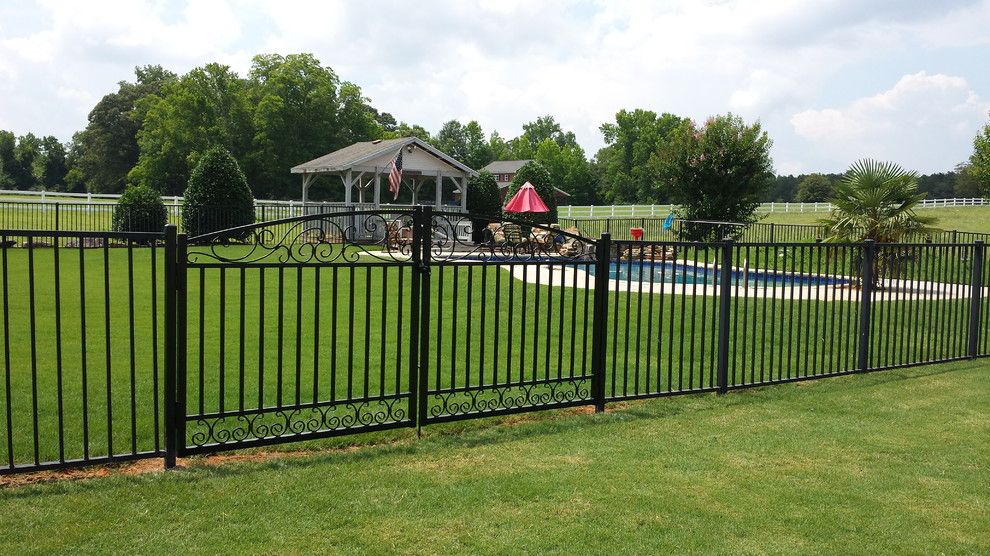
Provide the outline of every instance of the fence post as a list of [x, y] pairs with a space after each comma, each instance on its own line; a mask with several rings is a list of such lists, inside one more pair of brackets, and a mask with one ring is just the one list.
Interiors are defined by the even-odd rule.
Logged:
[[597, 414], [605, 410], [605, 393], [606, 339], [607, 301], [611, 252], [611, 238], [609, 233], [602, 233], [596, 248], [596, 262], [594, 292], [593, 320], [592, 363], [592, 396]]
[[177, 235], [173, 270], [174, 268], [175, 316], [175, 387], [174, 422], [176, 445], [176, 455], [181, 456], [185, 455], [186, 427], [187, 379], [186, 337], [187, 309], [187, 297], [186, 293], [187, 273], [186, 265], [187, 261], [188, 235], [184, 233]]
[[431, 254], [433, 223], [433, 208], [425, 205], [422, 209], [419, 231], [421, 252], [420, 257], [420, 273], [421, 277], [420, 288], [420, 317], [418, 370], [419, 374], [417, 380], [419, 401], [418, 399], [417, 434], [421, 433], [421, 428], [427, 419], [429, 359], [426, 355], [429, 353], [431, 298], [430, 262]]
[[973, 358], [977, 357], [979, 349], [979, 345], [982, 304], [983, 270], [985, 259], [985, 245], [983, 241], [975, 241], [974, 248], [971, 301], [969, 331], [969, 356]]
[[770, 223], [770, 237], [769, 242], [774, 244], [775, 240], [775, 223]]
[[862, 249], [863, 257], [861, 269], [861, 282], [860, 287], [861, 293], [859, 327], [859, 346], [857, 370], [861, 372], [868, 370], [869, 366], [869, 358], [872, 296], [874, 285], [874, 269], [876, 246], [874, 240], [865, 240]]
[[726, 394], [728, 387], [728, 376], [730, 316], [732, 268], [734, 244], [730, 238], [721, 242], [722, 248], [721, 259], [719, 271], [719, 327], [717, 361], [717, 385], [719, 394]]
[[175, 224], [168, 224], [165, 228], [164, 274], [165, 288], [164, 297], [165, 325], [164, 338], [165, 356], [164, 399], [165, 469], [173, 469], [176, 464], [177, 447], [176, 422], [175, 416], [177, 399], [176, 390], [177, 381], [176, 376], [176, 289], [175, 278], [177, 230]]
[[412, 326], [410, 330], [409, 347], [409, 395], [408, 416], [417, 424], [417, 430], [421, 426], [418, 412], [419, 390], [419, 336], [422, 282], [421, 278], [422, 268], [422, 207], [416, 206], [413, 211], [412, 230], [411, 259], [412, 264], [411, 317]]

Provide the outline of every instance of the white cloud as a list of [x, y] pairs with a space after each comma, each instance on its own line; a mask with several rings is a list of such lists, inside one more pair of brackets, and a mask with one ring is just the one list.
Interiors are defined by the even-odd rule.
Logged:
[[[158, 63], [180, 73], [217, 60], [244, 74], [253, 54], [263, 52], [311, 52], [349, 81], [359, 84], [379, 109], [436, 131], [447, 118], [477, 119], [487, 131], [496, 130], [508, 138], [519, 133], [522, 124], [544, 114], [554, 114], [592, 154], [602, 144], [598, 126], [621, 108], [642, 108], [700, 118], [731, 110], [762, 121], [775, 140], [775, 152], [787, 167], [814, 166], [846, 155], [828, 157], [819, 152], [825, 142], [796, 136], [790, 117], [798, 112], [807, 135], [833, 128], [850, 136], [865, 124], [845, 109], [847, 101], [874, 87], [876, 78], [893, 79], [883, 60], [907, 52], [934, 61], [921, 67], [939, 73], [942, 47], [978, 49], [987, 42], [984, 30], [990, 21], [990, 1], [953, 0], [936, 3], [920, 0], [863, 2], [842, 0], [795, 3], [785, 0], [674, 1], [657, 4], [628, 0], [551, 1], [437, 0], [431, 2], [318, 0], [286, 1], [97, 0], [83, 3], [66, 0], [43, 0], [35, 10], [0, 10], [0, 124], [22, 132], [52, 133], [65, 138], [84, 126], [91, 103], [132, 75], [133, 66]], [[967, 78], [976, 100], [990, 96], [974, 84], [986, 67], [977, 51], [945, 51], [954, 64], [952, 73]], [[880, 64], [867, 78], [848, 69], [874, 62]], [[954, 118], [955, 126], [971, 126], [969, 111]], [[829, 107], [841, 114], [806, 110], [815, 105]], [[957, 153], [937, 164], [948, 165], [966, 154]], [[914, 155], [911, 145], [904, 145], [908, 159]]]
[[770, 71], [761, 69], [752, 72], [749, 76], [744, 87], [733, 92], [729, 99], [729, 106], [735, 111], [743, 115], [756, 115], [767, 114], [784, 106], [794, 103], [804, 96], [804, 91], [793, 78]]
[[962, 77], [922, 72], [903, 76], [892, 88], [874, 95], [858, 99], [838, 108], [812, 109], [796, 113], [789, 119], [796, 134], [812, 143], [814, 148], [825, 149], [835, 162], [851, 162], [854, 158], [873, 157], [892, 160], [925, 171], [948, 168], [947, 162], [963, 160], [968, 154], [973, 134], [985, 117], [990, 104], [979, 97]]

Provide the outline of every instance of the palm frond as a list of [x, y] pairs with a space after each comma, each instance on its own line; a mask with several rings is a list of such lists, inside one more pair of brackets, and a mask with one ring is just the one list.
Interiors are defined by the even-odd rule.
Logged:
[[882, 162], [871, 159], [863, 159], [854, 162], [836, 186], [831, 201], [835, 208], [830, 215], [821, 221], [829, 230], [825, 241], [836, 242], [860, 241], [870, 239], [880, 242], [901, 242], [906, 236], [933, 232], [934, 219], [917, 215], [914, 211], [927, 194], [918, 190], [917, 172], [903, 170], [901, 166], [891, 162]]

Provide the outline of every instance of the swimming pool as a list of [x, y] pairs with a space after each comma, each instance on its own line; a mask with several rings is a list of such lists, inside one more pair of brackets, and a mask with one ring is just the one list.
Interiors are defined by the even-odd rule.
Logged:
[[[714, 285], [718, 283], [718, 270], [710, 267], [690, 265], [679, 262], [612, 262], [609, 271], [609, 278], [613, 279], [647, 283], [706, 284]], [[732, 283], [742, 285], [745, 275], [745, 285], [750, 287], [843, 285], [849, 283], [847, 279], [825, 276], [753, 270], [748, 271], [732, 270]], [[592, 265], [588, 270], [593, 276], [596, 270]]]

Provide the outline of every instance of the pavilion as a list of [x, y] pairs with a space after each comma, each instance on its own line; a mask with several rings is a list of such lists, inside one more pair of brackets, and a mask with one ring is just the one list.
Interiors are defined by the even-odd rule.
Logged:
[[[411, 192], [412, 205], [430, 205], [438, 207], [443, 205], [445, 185], [452, 185], [451, 192], [459, 204], [448, 206], [448, 210], [467, 211], [468, 178], [478, 175], [475, 171], [417, 137], [400, 138], [359, 142], [293, 167], [291, 173], [302, 175], [302, 202], [307, 203], [310, 185], [320, 176], [338, 176], [344, 185], [344, 206], [366, 205], [361, 208], [380, 208], [384, 205], [390, 206], [391, 196], [387, 188], [391, 163], [403, 149], [403, 168], [402, 186]], [[433, 199], [429, 202], [422, 202], [420, 194], [423, 184], [434, 183]], [[383, 188], [386, 202], [382, 202]]]

